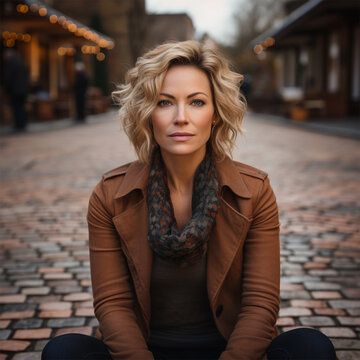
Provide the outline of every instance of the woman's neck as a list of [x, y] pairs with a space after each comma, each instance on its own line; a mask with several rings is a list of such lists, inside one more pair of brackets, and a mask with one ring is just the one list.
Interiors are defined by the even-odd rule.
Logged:
[[194, 154], [188, 155], [175, 155], [167, 153], [162, 151], [162, 155], [165, 166], [167, 173], [167, 178], [168, 186], [171, 192], [176, 191], [174, 192], [185, 194], [192, 193], [193, 183], [195, 173], [199, 165], [203, 159], [205, 155], [206, 150], [204, 147], [204, 151], [199, 151]]

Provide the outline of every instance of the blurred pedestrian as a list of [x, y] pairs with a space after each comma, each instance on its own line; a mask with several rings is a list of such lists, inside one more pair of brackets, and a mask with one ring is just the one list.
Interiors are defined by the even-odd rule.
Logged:
[[9, 96], [13, 114], [14, 124], [13, 122], [14, 131], [19, 132], [26, 130], [27, 122], [27, 115], [25, 107], [26, 99], [29, 89], [28, 72], [24, 64], [14, 49], [6, 49], [4, 52], [4, 86]]
[[80, 122], [84, 122], [85, 120], [86, 98], [86, 94], [88, 86], [88, 77], [85, 71], [85, 67], [84, 63], [80, 62], [75, 62], [75, 73], [74, 88], [74, 92], [76, 107], [76, 121]]
[[266, 173], [251, 166], [234, 161], [228, 156], [235, 143], [236, 133], [242, 131], [241, 125], [246, 106], [243, 96], [239, 96], [238, 83], [243, 76], [230, 71], [226, 61], [213, 47], [192, 41], [161, 45], [145, 54], [127, 74], [127, 82], [114, 94], [120, 96], [120, 118], [125, 131], [136, 150], [139, 160], [107, 172], [96, 187], [90, 199], [88, 213], [90, 260], [95, 315], [100, 320], [96, 338], [80, 334], [68, 334], [56, 337], [47, 344], [42, 353], [42, 360], [104, 359], [125, 360], [336, 360], [334, 349], [329, 339], [319, 331], [311, 329], [296, 329], [277, 336], [276, 321], [280, 303], [279, 291], [280, 277], [279, 222], [276, 200]]

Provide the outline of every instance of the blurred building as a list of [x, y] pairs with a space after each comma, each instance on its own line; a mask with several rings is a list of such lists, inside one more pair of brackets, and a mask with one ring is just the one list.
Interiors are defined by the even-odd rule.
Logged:
[[[17, 1], [13, 0], [4, 0], [0, 2], [1, 21], [1, 50], [14, 49], [27, 68], [30, 82], [30, 93], [28, 97], [27, 109], [31, 117], [41, 120], [49, 120], [55, 118], [70, 116], [72, 107], [72, 88], [74, 77], [74, 62], [83, 60], [90, 72], [92, 58], [99, 62], [103, 61], [107, 52], [114, 48], [115, 44], [113, 39], [83, 24], [74, 18], [40, 1], [28, 0]], [[11, 121], [11, 116], [4, 92], [2, 92], [2, 102], [1, 115], [2, 123]], [[97, 107], [96, 112], [101, 112], [106, 105], [99, 94], [90, 105]], [[1, 63], [1, 72], [4, 68]], [[1, 56], [1, 61], [5, 60]]]
[[253, 50], [260, 58], [275, 54], [276, 82], [275, 101], [280, 98], [285, 106], [277, 110], [288, 111], [292, 116], [301, 119], [320, 117], [334, 117], [339, 118], [354, 117], [360, 120], [360, 0], [286, 0], [285, 5], [288, 14], [282, 23], [256, 38], [252, 43]]
[[91, 27], [100, 27], [102, 32], [114, 39], [116, 45], [110, 52], [107, 60], [108, 68], [108, 73], [111, 74], [109, 80], [113, 87], [124, 80], [124, 76], [127, 70], [132, 67], [135, 62], [137, 57], [143, 52], [146, 33], [146, 25], [147, 17], [145, 5], [145, 0], [77, 0], [70, 1], [58, 0], [46, 0], [52, 3], [54, 7], [66, 13]]
[[145, 44], [148, 49], [153, 47], [164, 42], [174, 40], [178, 41], [182, 41], [194, 39], [194, 35], [195, 31], [192, 20], [186, 13], [182, 13], [176, 14], [152, 14], [148, 15], [147, 20], [147, 34]]
[[[92, 85], [89, 91], [88, 112], [100, 112], [110, 102], [104, 100], [103, 94], [109, 96], [116, 86], [123, 81], [127, 70], [133, 66], [138, 56], [147, 49], [168, 40], [186, 40], [194, 38], [194, 28], [191, 18], [185, 14], [147, 14], [144, 0], [0, 0], [1, 25], [0, 30], [2, 35], [1, 50], [11, 46], [17, 51], [29, 70], [31, 90], [27, 107], [33, 120], [44, 120], [72, 116], [71, 111], [74, 107], [71, 103], [74, 74], [74, 63], [79, 60], [84, 63]], [[0, 110], [2, 114], [0, 124], [11, 121], [10, 109], [5, 105]]]

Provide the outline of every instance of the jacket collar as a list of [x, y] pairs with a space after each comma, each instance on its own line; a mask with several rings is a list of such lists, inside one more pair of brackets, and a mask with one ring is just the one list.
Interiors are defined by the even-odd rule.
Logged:
[[[251, 196], [249, 191], [241, 175], [239, 170], [235, 164], [227, 155], [224, 160], [215, 163], [219, 183], [221, 188], [228, 186], [237, 196], [245, 198], [250, 198]], [[115, 196], [115, 200], [122, 197], [137, 189], [142, 191], [144, 197], [146, 193], [150, 169], [150, 166], [140, 162], [141, 161], [135, 161], [129, 165], [124, 178]]]
[[142, 191], [143, 195], [146, 193], [147, 189], [148, 177], [149, 179], [150, 166], [140, 162], [141, 161], [135, 161], [130, 164], [127, 170], [124, 178], [115, 196], [115, 200], [116, 199], [120, 198], [128, 194], [134, 190], [138, 189]]
[[215, 163], [218, 179], [221, 188], [228, 186], [237, 196], [250, 199], [251, 195], [247, 186], [245, 183], [235, 162], [231, 160], [227, 155], [224, 160], [219, 162]]

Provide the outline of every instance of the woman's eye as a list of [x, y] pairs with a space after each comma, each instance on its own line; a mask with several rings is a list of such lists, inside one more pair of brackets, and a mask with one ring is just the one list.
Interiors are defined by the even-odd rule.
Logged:
[[168, 100], [162, 100], [158, 102], [158, 106], [162, 107], [166, 107], [171, 105], [171, 102]]
[[195, 106], [202, 106], [206, 103], [204, 101], [199, 99], [196, 99], [192, 101], [192, 104]]

